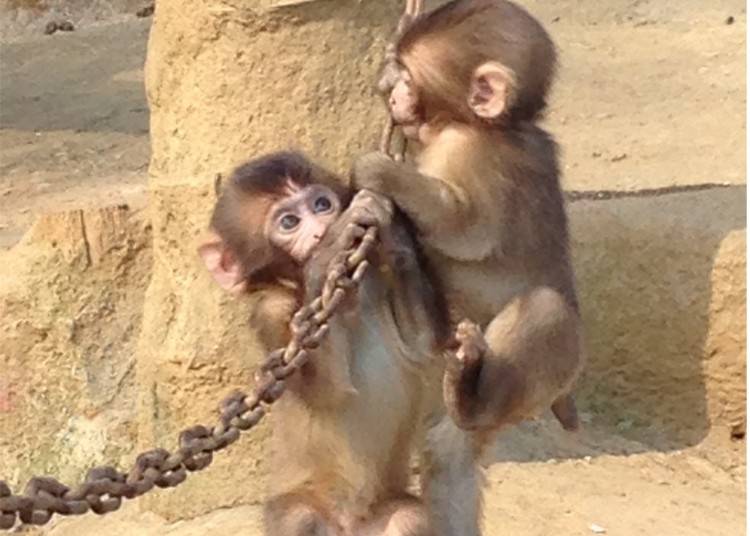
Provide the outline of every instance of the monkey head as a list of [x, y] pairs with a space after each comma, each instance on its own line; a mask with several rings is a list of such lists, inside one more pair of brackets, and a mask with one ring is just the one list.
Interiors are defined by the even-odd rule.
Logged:
[[210, 235], [199, 248], [199, 254], [216, 281], [225, 289], [237, 293], [281, 279], [300, 280], [302, 267], [331, 225], [338, 217], [348, 194], [336, 177], [315, 165], [297, 152], [279, 152], [252, 160], [238, 167], [234, 172], [220, 194], [212, 215]]
[[421, 126], [432, 122], [451, 121], [473, 124], [503, 126], [517, 121], [532, 120], [545, 108], [547, 94], [555, 74], [556, 56], [554, 44], [542, 26], [522, 8], [506, 0], [456, 0], [418, 18], [408, 27], [397, 41], [396, 48], [400, 72], [390, 92], [388, 103], [395, 122], [402, 125], [407, 136], [418, 138]]

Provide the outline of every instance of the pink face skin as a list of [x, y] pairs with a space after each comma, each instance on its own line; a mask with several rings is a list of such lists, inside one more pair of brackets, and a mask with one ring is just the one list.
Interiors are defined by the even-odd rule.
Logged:
[[391, 114], [395, 123], [401, 126], [404, 134], [407, 138], [414, 139], [419, 139], [419, 131], [423, 121], [419, 115], [418, 110], [418, 97], [414, 89], [410, 74], [407, 70], [403, 69], [400, 77], [392, 89], [389, 101], [389, 106]]
[[323, 237], [328, 228], [337, 218], [341, 210], [340, 202], [337, 195], [327, 187], [320, 185], [312, 185], [301, 188], [290, 181], [287, 187], [288, 196], [277, 202], [271, 207], [265, 228], [266, 234], [272, 244], [287, 252], [294, 260], [300, 264], [304, 263]]

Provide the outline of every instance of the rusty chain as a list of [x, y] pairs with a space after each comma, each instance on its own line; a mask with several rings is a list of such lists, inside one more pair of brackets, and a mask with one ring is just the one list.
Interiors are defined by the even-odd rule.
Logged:
[[290, 324], [292, 338], [286, 347], [270, 352], [255, 375], [256, 384], [252, 394], [239, 391], [233, 393], [222, 402], [220, 421], [213, 427], [198, 425], [186, 429], [179, 434], [179, 448], [171, 453], [164, 449], [154, 449], [138, 455], [131, 470], [123, 473], [111, 466], [96, 467], [88, 471], [83, 483], [73, 489], [51, 477], [35, 477], [30, 479], [21, 495], [13, 494], [6, 482], [0, 480], [0, 529], [12, 529], [19, 519], [22, 523], [37, 525], [46, 524], [54, 514], [66, 515], [81, 515], [90, 510], [100, 515], [119, 509], [123, 498], [130, 499], [143, 495], [155, 487], [163, 488], [176, 486], [186, 479], [188, 473], [205, 469], [212, 461], [214, 452], [220, 451], [237, 440], [242, 432], [253, 428], [265, 415], [268, 407], [281, 396], [285, 389], [285, 380], [308, 361], [308, 351], [317, 347], [327, 332], [327, 323], [349, 290], [357, 286], [368, 267], [367, 256], [377, 240], [377, 227], [368, 227], [360, 240], [344, 250], [329, 265], [324, 285], [320, 296], [296, 312]]
[[[13, 494], [6, 482], [0, 479], [0, 530], [11, 530], [18, 522], [35, 525], [47, 524], [55, 513], [64, 516], [85, 514], [89, 511], [102, 515], [119, 509], [123, 499], [134, 499], [156, 488], [175, 487], [187, 478], [188, 473], [202, 470], [213, 462], [213, 454], [236, 442], [241, 433], [255, 427], [267, 413], [267, 407], [280, 398], [286, 387], [285, 381], [308, 361], [308, 351], [317, 348], [327, 332], [327, 323], [349, 291], [359, 284], [368, 266], [367, 256], [377, 241], [377, 228], [372, 225], [359, 234], [352, 234], [351, 241], [330, 263], [321, 295], [297, 311], [290, 323], [291, 338], [287, 346], [268, 353], [255, 375], [255, 387], [251, 394], [238, 390], [229, 395], [220, 405], [221, 415], [216, 426], [195, 425], [182, 431], [178, 436], [179, 448], [173, 453], [161, 448], [140, 453], [129, 472], [121, 472], [111, 465], [91, 468], [81, 484], [72, 488], [51, 477], [34, 477], [29, 480], [22, 494]], [[378, 85], [381, 92], [389, 92], [397, 73], [395, 44], [391, 43], [386, 50], [384, 75]], [[406, 0], [406, 8], [398, 24], [397, 35], [421, 12], [423, 0]], [[389, 113], [381, 137], [380, 150], [389, 155], [394, 125]], [[393, 158], [402, 160], [404, 147]]]

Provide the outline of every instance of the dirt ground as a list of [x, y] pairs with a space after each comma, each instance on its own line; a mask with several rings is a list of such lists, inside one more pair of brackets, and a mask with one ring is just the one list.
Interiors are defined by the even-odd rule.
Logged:
[[[17, 28], [16, 17], [0, 13], [5, 20], [0, 25], [9, 41], [4, 43], [0, 57], [0, 247], [15, 244], [37, 215], [52, 210], [61, 210], [127, 201], [137, 205], [145, 200], [146, 176], [150, 153], [149, 142], [149, 115], [143, 87], [143, 66], [150, 19], [137, 19], [133, 14], [123, 23], [92, 22], [80, 30], [67, 34], [43, 35], [40, 23]], [[72, 19], [77, 22], [92, 16], [86, 12]]]
[[[562, 52], [561, 74], [549, 113], [549, 126], [561, 142], [567, 189], [634, 189], [701, 183], [745, 184], [745, 10], [743, 1], [605, 0], [546, 2], [523, 2], [548, 25]], [[0, 248], [14, 245], [36, 216], [47, 211], [116, 202], [145, 203], [147, 166], [149, 161], [148, 110], [143, 90], [143, 62], [150, 21], [120, 12], [103, 22], [89, 12], [70, 15], [78, 27], [76, 32], [46, 36], [41, 33], [45, 20], [0, 11], [3, 45], [0, 57]], [[486, 501], [487, 534], [536, 535], [633, 535], [718, 536], [742, 534], [745, 529], [745, 441], [732, 441], [725, 432], [710, 434], [702, 444], [685, 450], [654, 449], [606, 430], [588, 429], [575, 438], [567, 436], [548, 423], [532, 423], [501, 438], [488, 470], [489, 490]], [[257, 534], [258, 510], [256, 506], [228, 508], [197, 519], [170, 525], [131, 506], [112, 516], [58, 522], [50, 534], [179, 534], [234, 533]], [[209, 470], [192, 478], [211, 478]]]

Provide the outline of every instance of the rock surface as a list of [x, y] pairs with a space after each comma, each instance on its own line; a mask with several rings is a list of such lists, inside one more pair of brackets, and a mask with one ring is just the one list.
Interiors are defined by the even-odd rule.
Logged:
[[93, 464], [129, 462], [137, 432], [136, 417], [135, 349], [140, 330], [143, 299], [151, 269], [151, 230], [142, 212], [121, 206], [50, 214], [39, 219], [20, 244], [10, 251], [0, 252], [0, 371], [0, 473], [17, 487], [20, 479], [32, 474], [53, 474], [66, 481], [78, 481], [83, 470]]

